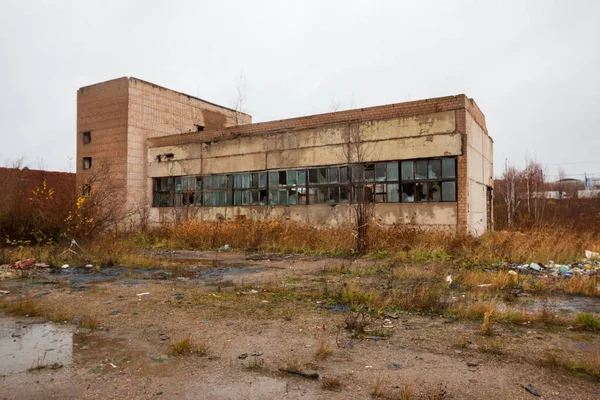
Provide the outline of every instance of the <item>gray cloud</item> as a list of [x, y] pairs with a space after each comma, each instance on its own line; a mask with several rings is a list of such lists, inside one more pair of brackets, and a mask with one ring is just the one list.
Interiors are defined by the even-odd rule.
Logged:
[[553, 178], [562, 165], [568, 174], [600, 173], [599, 157], [600, 59], [598, 22], [600, 15], [600, 3], [592, 1], [377, 1], [304, 1], [300, 2], [270, 1], [237, 2], [208, 1], [2, 1], [0, 5], [0, 162], [26, 154], [30, 165], [37, 168], [40, 159], [47, 169], [66, 170], [75, 152], [76, 89], [82, 86], [122, 76], [133, 76], [226, 105], [232, 104], [237, 78], [242, 70], [248, 81], [247, 109], [256, 122], [329, 111], [332, 103], [339, 103], [343, 109], [464, 93], [474, 98], [486, 115], [489, 130], [495, 142], [495, 171], [500, 174], [505, 160], [520, 166], [527, 156], [547, 164], [548, 174]]

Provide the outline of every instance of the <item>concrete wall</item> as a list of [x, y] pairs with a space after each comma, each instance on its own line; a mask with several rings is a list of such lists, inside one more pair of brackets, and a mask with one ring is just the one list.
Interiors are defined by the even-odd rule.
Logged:
[[[207, 143], [194, 143], [185, 145], [148, 148], [148, 177], [241, 172], [258, 170], [342, 164], [346, 162], [347, 157], [344, 153], [345, 141], [349, 127], [348, 123], [285, 133], [250, 136]], [[453, 111], [432, 115], [357, 123], [364, 146], [365, 154], [365, 161], [381, 161], [459, 155], [462, 150], [462, 137], [454, 132], [455, 121]], [[173, 160], [166, 162], [157, 162], [157, 155], [173, 153]]]
[[482, 234], [488, 229], [488, 217], [491, 221], [491, 215], [488, 215], [487, 208], [487, 192], [488, 188], [493, 188], [493, 141], [488, 135], [486, 131], [468, 111], [466, 114], [467, 146], [467, 157], [468, 161], [467, 172], [467, 190], [468, 194], [467, 199], [467, 215], [468, 231], [472, 234], [477, 236]]
[[[221, 207], [192, 207], [185, 210], [169, 208], [150, 208], [150, 220], [155, 223], [173, 220], [176, 216], [186, 212], [198, 219], [212, 221], [218, 218], [233, 219], [239, 216], [245, 216], [252, 219], [265, 220], [280, 218], [293, 221], [306, 222], [317, 225], [338, 226], [348, 222], [351, 210], [348, 205], [339, 204], [337, 205], [318, 204], [312, 205], [278, 206], [274, 207], [266, 206], [241, 206]], [[397, 223], [413, 224], [428, 228], [455, 230], [457, 222], [457, 208], [455, 203], [386, 203], [375, 205], [375, 218], [381, 225], [389, 225]]]
[[[298, 130], [287, 133], [276, 133], [241, 137], [213, 142], [153, 147], [148, 149], [148, 187], [153, 177], [242, 172], [246, 171], [341, 164], [348, 162], [344, 150], [349, 131], [358, 129], [365, 153], [364, 161], [383, 161], [461, 155], [463, 147], [463, 136], [455, 133], [456, 125], [455, 110], [416, 116], [359, 122], [353, 124], [343, 123], [317, 128]], [[334, 226], [348, 221], [348, 205], [310, 205], [263, 207], [200, 207], [193, 211], [199, 218], [212, 220], [220, 216], [228, 218], [241, 215], [257, 218], [283, 217], [287, 219]], [[418, 204], [398, 203], [376, 204], [376, 216], [382, 224], [411, 223], [440, 228], [457, 227], [457, 202], [447, 203], [426, 203]], [[170, 218], [176, 212], [167, 208], [152, 208], [151, 220], [155, 222]], [[169, 153], [173, 154], [172, 160], [159, 162], [157, 157]]]

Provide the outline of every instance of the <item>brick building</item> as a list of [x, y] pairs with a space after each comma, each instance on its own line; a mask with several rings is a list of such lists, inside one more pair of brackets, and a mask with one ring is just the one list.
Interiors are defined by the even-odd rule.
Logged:
[[77, 145], [77, 180], [80, 188], [84, 188], [101, 166], [110, 169], [110, 181], [119, 186], [114, 195], [127, 209], [136, 209], [155, 223], [183, 214], [206, 220], [240, 218], [282, 218], [332, 226], [348, 222], [351, 204], [359, 201], [373, 203], [375, 217], [381, 224], [408, 223], [437, 228], [446, 228], [480, 234], [491, 227], [493, 174], [493, 142], [487, 132], [485, 118], [473, 100], [464, 95], [437, 98], [251, 124], [251, 116], [134, 78], [122, 78], [78, 89]]

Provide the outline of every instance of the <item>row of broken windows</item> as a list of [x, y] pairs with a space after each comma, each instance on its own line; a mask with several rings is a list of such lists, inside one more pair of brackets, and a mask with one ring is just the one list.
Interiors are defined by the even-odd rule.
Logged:
[[364, 201], [381, 203], [408, 202], [449, 202], [456, 201], [456, 162], [454, 157], [321, 167], [198, 176], [165, 177], [153, 179], [153, 207], [188, 206], [217, 206], [335, 204]]

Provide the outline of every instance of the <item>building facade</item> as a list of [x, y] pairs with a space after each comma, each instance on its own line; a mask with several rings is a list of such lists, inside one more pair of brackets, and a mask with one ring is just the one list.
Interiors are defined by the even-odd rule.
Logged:
[[473, 100], [464, 95], [437, 98], [258, 123], [252, 123], [248, 115], [133, 78], [122, 78], [79, 89], [78, 95], [78, 151], [77, 174], [79, 187], [85, 187], [100, 164], [111, 166], [110, 179], [122, 186], [123, 203], [142, 210], [151, 222], [161, 222], [184, 215], [207, 220], [243, 218], [282, 219], [331, 226], [347, 223], [356, 202], [371, 204], [374, 219], [381, 225], [412, 224], [439, 229], [450, 229], [479, 235], [492, 227], [493, 142], [488, 134], [484, 116]]

